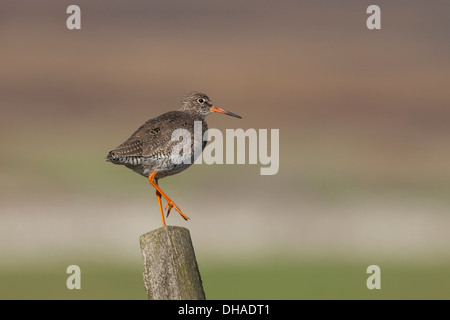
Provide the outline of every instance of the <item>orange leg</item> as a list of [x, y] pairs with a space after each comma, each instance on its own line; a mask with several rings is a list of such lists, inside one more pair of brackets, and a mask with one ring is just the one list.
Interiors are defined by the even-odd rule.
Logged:
[[[149, 175], [149, 181], [152, 186], [157, 190], [157, 194], [158, 200], [160, 206], [161, 214], [163, 215], [160, 197], [162, 196], [166, 199], [167, 203], [166, 207], [164, 208], [168, 208], [167, 215], [168, 217], [170, 213], [170, 211], [173, 207], [186, 221], [190, 218], [188, 216], [184, 215], [181, 211], [175, 204], [161, 189], [158, 185], [157, 182], [154, 177], [158, 173], [155, 171]], [[165, 225], [164, 218], [163, 216], [163, 225]], [[158, 194], [159, 192], [159, 196], [158, 198]]]
[[[156, 194], [160, 210], [161, 214], [161, 215], [163, 226], [164, 227], [166, 226], [165, 221], [164, 215], [162, 207], [161, 198], [161, 193], [157, 190], [156, 189]], [[155, 181], [156, 183], [158, 182], [156, 181]]]

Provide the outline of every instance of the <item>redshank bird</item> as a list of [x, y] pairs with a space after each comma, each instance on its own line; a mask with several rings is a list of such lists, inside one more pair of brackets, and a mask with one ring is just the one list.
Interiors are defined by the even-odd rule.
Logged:
[[[161, 196], [166, 199], [167, 218], [172, 207], [186, 220], [190, 219], [179, 208], [161, 189], [158, 184], [158, 180], [164, 177], [176, 174], [186, 169], [194, 162], [206, 145], [206, 141], [195, 141], [194, 136], [195, 121], [201, 121], [201, 137], [203, 137], [207, 129], [207, 124], [204, 117], [213, 112], [220, 113], [239, 118], [240, 116], [214, 105], [206, 94], [193, 91], [188, 93], [181, 99], [178, 110], [168, 112], [147, 121], [140, 127], [124, 142], [108, 154], [106, 160], [115, 164], [123, 165], [148, 178], [151, 185], [155, 188], [163, 225], [166, 226], [161, 200]], [[190, 134], [190, 161], [181, 161], [174, 156], [174, 148], [179, 145], [179, 140], [172, 138], [173, 132], [178, 129], [186, 129]]]

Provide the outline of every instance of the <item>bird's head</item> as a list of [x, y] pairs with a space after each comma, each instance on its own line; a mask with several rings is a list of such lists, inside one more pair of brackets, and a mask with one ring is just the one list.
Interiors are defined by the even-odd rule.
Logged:
[[191, 91], [184, 96], [180, 101], [179, 110], [182, 111], [197, 114], [203, 118], [212, 112], [220, 113], [239, 118], [242, 118], [238, 115], [213, 105], [210, 99], [206, 94], [195, 91]]

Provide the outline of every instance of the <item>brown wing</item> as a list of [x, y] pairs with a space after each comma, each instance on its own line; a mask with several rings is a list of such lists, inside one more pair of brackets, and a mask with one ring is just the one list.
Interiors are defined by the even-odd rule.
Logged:
[[[181, 128], [193, 132], [193, 124], [196, 119], [192, 116], [186, 113], [178, 111], [173, 111], [164, 114], [156, 118], [147, 121], [123, 143], [109, 153], [106, 160], [116, 163], [131, 163], [136, 164], [138, 158], [144, 157], [157, 159], [169, 156], [173, 145], [178, 142], [171, 140], [173, 131]], [[206, 123], [203, 121], [203, 133], [206, 128]]]

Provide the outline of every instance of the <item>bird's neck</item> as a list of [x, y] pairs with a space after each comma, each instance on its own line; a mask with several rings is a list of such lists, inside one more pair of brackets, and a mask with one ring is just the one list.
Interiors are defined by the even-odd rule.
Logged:
[[199, 112], [194, 112], [191, 110], [184, 110], [183, 108], [179, 108], [181, 109], [177, 110], [187, 114], [192, 117], [196, 119], [194, 120], [204, 121], [205, 119], [205, 115]]

